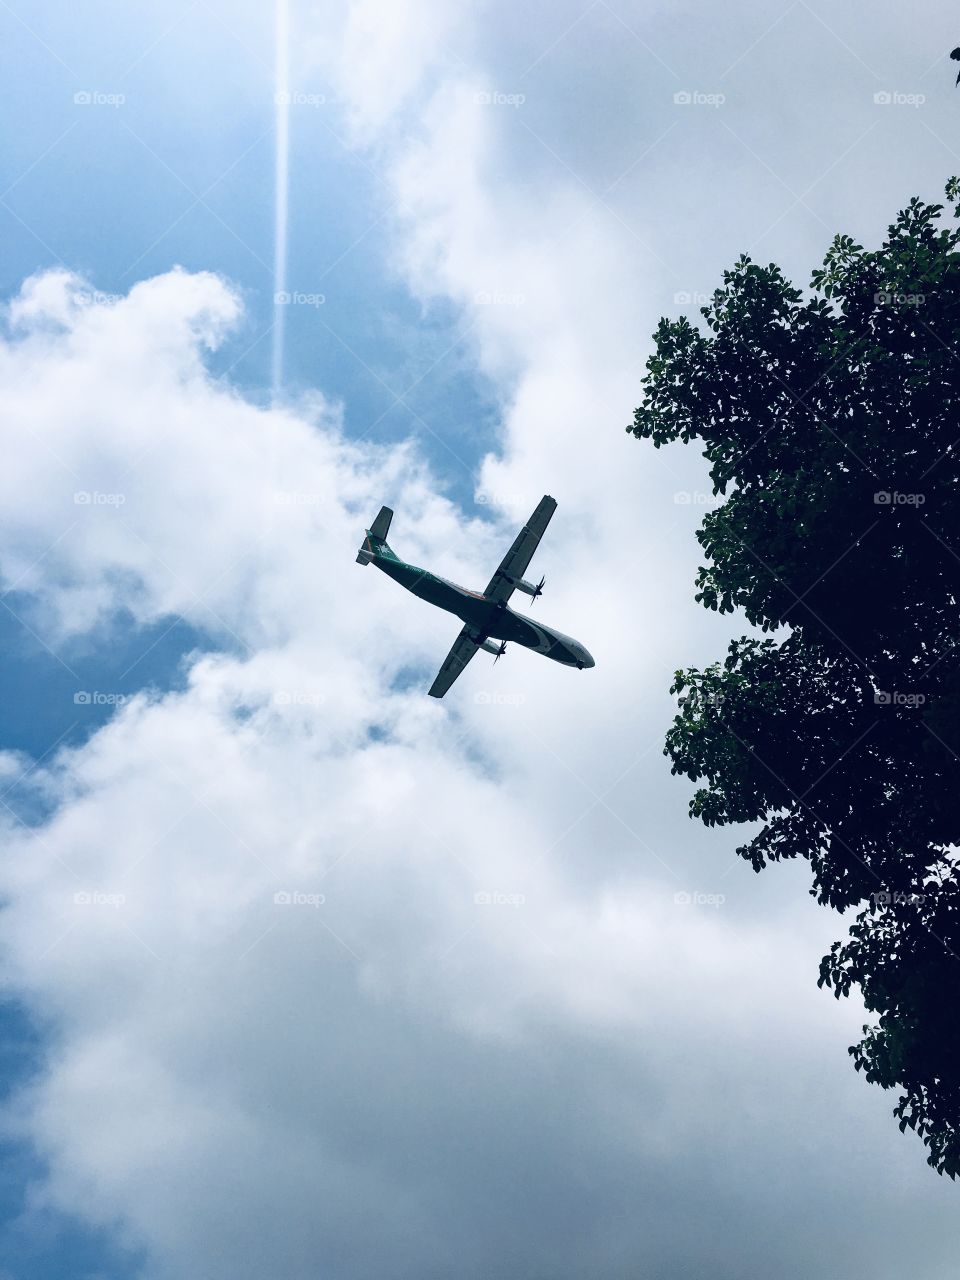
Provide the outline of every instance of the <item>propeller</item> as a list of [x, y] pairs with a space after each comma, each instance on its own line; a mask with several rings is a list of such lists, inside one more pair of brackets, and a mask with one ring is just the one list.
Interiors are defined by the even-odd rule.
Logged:
[[530, 605], [531, 609], [537, 598], [542, 594], [545, 581], [545, 576], [542, 576], [540, 582], [537, 584], [531, 597]]
[[506, 649], [506, 642], [502, 641], [495, 655], [494, 660], [494, 666], [496, 663], [505, 653]]

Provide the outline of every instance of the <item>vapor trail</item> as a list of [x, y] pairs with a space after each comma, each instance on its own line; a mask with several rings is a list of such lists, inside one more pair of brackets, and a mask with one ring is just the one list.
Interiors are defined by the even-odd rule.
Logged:
[[277, 401], [282, 390], [283, 378], [285, 322], [287, 294], [286, 286], [289, 190], [289, 23], [288, 0], [275, 0], [275, 195], [274, 218], [274, 296], [271, 385], [273, 402]]

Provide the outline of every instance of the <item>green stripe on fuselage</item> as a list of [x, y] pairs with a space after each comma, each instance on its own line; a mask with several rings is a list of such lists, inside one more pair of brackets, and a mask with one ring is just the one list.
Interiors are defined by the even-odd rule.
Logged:
[[378, 554], [374, 562], [380, 569], [415, 595], [431, 604], [455, 615], [482, 634], [488, 634], [485, 629], [494, 606], [481, 596], [470, 592], [427, 571], [398, 559], [391, 553], [391, 558]]

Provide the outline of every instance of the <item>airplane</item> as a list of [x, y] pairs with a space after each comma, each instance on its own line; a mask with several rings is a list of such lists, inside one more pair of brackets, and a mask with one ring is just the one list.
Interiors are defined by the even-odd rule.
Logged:
[[431, 697], [442, 698], [479, 649], [495, 654], [494, 663], [505, 653], [507, 641], [518, 643], [560, 663], [581, 669], [594, 667], [595, 661], [585, 647], [575, 640], [513, 611], [507, 603], [515, 589], [531, 597], [531, 606], [542, 593], [545, 579], [536, 584], [525, 581], [523, 577], [558, 503], [546, 494], [513, 543], [483, 593], [468, 590], [400, 559], [386, 542], [394, 511], [384, 505], [369, 530], [355, 560], [361, 565], [373, 564], [418, 597], [459, 617], [465, 623], [428, 692]]

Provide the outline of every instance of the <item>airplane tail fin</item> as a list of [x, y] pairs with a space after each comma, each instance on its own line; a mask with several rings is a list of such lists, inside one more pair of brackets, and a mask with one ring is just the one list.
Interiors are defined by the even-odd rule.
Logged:
[[393, 517], [393, 511], [386, 506], [382, 506], [372, 525], [366, 532], [366, 538], [356, 557], [358, 563], [365, 565], [377, 558], [398, 559], [385, 540]]
[[375, 540], [382, 542], [386, 541], [387, 536], [394, 513], [389, 507], [382, 506], [372, 525], [367, 532]]

